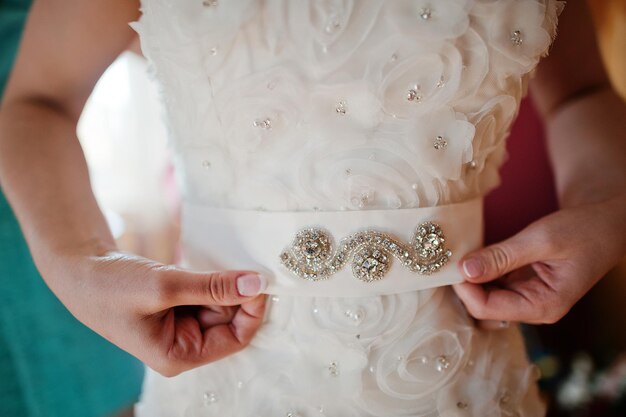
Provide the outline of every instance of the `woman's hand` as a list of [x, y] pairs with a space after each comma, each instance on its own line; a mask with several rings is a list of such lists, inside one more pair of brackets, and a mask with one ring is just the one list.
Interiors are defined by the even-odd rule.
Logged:
[[130, 43], [136, 34], [127, 25], [139, 17], [139, 2], [135, 0], [66, 0], [34, 2], [24, 31], [17, 58], [0, 107], [0, 183], [19, 221], [36, 264], [49, 287], [78, 319], [109, 340], [137, 357], [162, 374], [171, 376], [238, 351], [248, 344], [261, 323], [264, 315], [265, 296], [254, 296], [263, 289], [263, 283], [246, 277], [239, 288], [246, 294], [240, 294], [237, 285], [250, 271], [233, 271], [195, 273], [117, 252], [115, 243], [91, 190], [86, 162], [76, 134], [76, 125], [84, 104], [101, 74]]
[[263, 320], [266, 296], [259, 293], [266, 287], [265, 279], [252, 271], [227, 271], [200, 273], [188, 271], [119, 252], [110, 252], [103, 256], [61, 257], [54, 261], [51, 270], [45, 271], [48, 275], [64, 274], [62, 286], [55, 288], [57, 295], [71, 312], [82, 322], [112, 342], [135, 356], [162, 375], [171, 376], [239, 351], [249, 343]]
[[467, 281], [453, 287], [455, 291], [473, 317], [480, 320], [500, 321], [514, 321], [530, 323], [554, 323], [564, 316], [577, 301], [603, 276], [620, 261], [626, 252], [626, 198], [622, 196], [605, 201], [561, 210], [536, 221], [514, 236], [502, 242], [483, 248], [465, 256], [458, 265]]

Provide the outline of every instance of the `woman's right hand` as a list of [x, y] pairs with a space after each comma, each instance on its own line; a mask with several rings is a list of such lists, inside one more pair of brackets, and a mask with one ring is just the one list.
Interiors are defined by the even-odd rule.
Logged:
[[165, 376], [174, 376], [184, 371], [219, 359], [242, 349], [250, 342], [263, 320], [266, 296], [260, 293], [266, 286], [265, 278], [252, 271], [238, 270], [201, 273], [188, 271], [169, 265], [165, 265], [143, 258], [118, 252], [109, 252], [102, 256], [62, 256], [54, 260], [45, 274], [64, 274], [62, 286], [54, 288], [57, 295], [69, 310], [83, 323], [110, 341], [138, 358], [150, 367]]
[[[86, 162], [76, 134], [76, 126], [84, 104], [103, 71], [130, 43], [136, 35], [127, 23], [139, 18], [139, 2], [135, 0], [35, 1], [30, 11], [14, 66], [0, 106], [0, 184], [17, 217], [34, 259], [46, 283], [70, 311], [83, 323], [162, 374], [171, 376], [238, 351], [248, 344], [261, 323], [264, 315], [265, 296], [241, 295], [237, 289], [237, 280], [252, 271], [191, 272], [118, 252], [105, 220], [92, 193]], [[248, 282], [247, 288], [256, 293], [263, 290], [261, 282]]]

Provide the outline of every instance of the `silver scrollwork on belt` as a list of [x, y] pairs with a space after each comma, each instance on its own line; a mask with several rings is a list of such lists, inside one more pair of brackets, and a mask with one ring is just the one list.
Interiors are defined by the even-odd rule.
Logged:
[[427, 275], [437, 271], [448, 261], [453, 253], [445, 247], [445, 238], [440, 226], [432, 222], [426, 222], [417, 226], [411, 240], [408, 244], [386, 233], [374, 230], [359, 231], [342, 239], [336, 252], [333, 252], [332, 235], [322, 228], [310, 227], [299, 230], [290, 246], [280, 254], [280, 262], [297, 276], [310, 281], [327, 279], [342, 268], [351, 258], [352, 273], [358, 279], [365, 282], [371, 282], [382, 279], [389, 270], [394, 256], [411, 271], [422, 275]]

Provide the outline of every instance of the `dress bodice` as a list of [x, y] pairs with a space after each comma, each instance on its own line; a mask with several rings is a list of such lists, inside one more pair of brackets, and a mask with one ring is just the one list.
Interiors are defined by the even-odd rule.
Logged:
[[504, 141], [527, 89], [527, 82], [540, 58], [548, 53], [563, 2], [554, 0], [229, 0], [142, 0], [142, 17], [132, 25], [140, 33], [143, 53], [148, 57], [163, 92], [182, 193], [187, 200], [218, 207], [275, 210], [347, 210], [426, 207], [463, 201], [483, 195], [498, 183], [497, 169], [505, 157]]

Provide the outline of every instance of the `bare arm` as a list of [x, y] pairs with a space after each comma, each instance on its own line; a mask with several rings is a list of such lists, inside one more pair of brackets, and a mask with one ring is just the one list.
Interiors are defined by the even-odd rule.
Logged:
[[473, 317], [485, 320], [508, 320], [535, 323], [552, 323], [558, 320], [603, 276], [620, 261], [626, 250], [626, 104], [611, 87], [599, 54], [591, 18], [584, 0], [568, 1], [559, 23], [559, 32], [549, 56], [540, 62], [531, 85], [531, 93], [547, 128], [548, 147], [555, 174], [560, 210], [533, 223], [513, 237], [468, 255], [459, 265], [468, 280], [454, 288]]
[[[127, 23], [138, 18], [138, 2], [126, 0], [37, 0], [32, 7], [16, 62], [0, 110], [0, 183], [15, 211], [37, 265], [48, 285], [73, 314], [86, 325], [164, 374], [171, 375], [219, 358], [240, 349], [249, 342], [262, 320], [265, 297], [254, 297], [264, 284], [250, 271], [228, 271], [208, 273], [194, 273], [119, 252], [93, 196], [84, 157], [75, 133], [77, 121], [84, 104], [95, 83], [105, 69], [129, 43], [134, 35]], [[180, 313], [179, 305], [200, 305], [193, 315]]]
[[590, 13], [584, 1], [569, 1], [559, 27], [559, 34], [550, 55], [542, 61], [531, 84], [531, 94], [546, 126], [549, 152], [554, 170], [559, 200], [563, 207], [573, 206], [611, 198], [626, 192], [626, 104], [613, 88], [603, 65], [593, 28]]
[[[78, 6], [75, 2], [43, 0], [35, 3], [29, 16], [18, 56], [4, 96], [0, 113], [0, 178], [3, 189], [15, 211], [38, 266], [45, 269], [54, 263], [57, 252], [72, 248], [85, 254], [98, 255], [115, 248], [115, 243], [98, 208], [90, 186], [86, 163], [76, 135], [76, 124], [84, 104], [100, 75], [132, 39], [133, 33], [126, 23], [137, 18], [137, 3], [130, 1], [118, 0], [109, 7], [104, 7], [101, 0]], [[51, 286], [57, 291], [62, 291], [63, 283], [63, 279]]]

